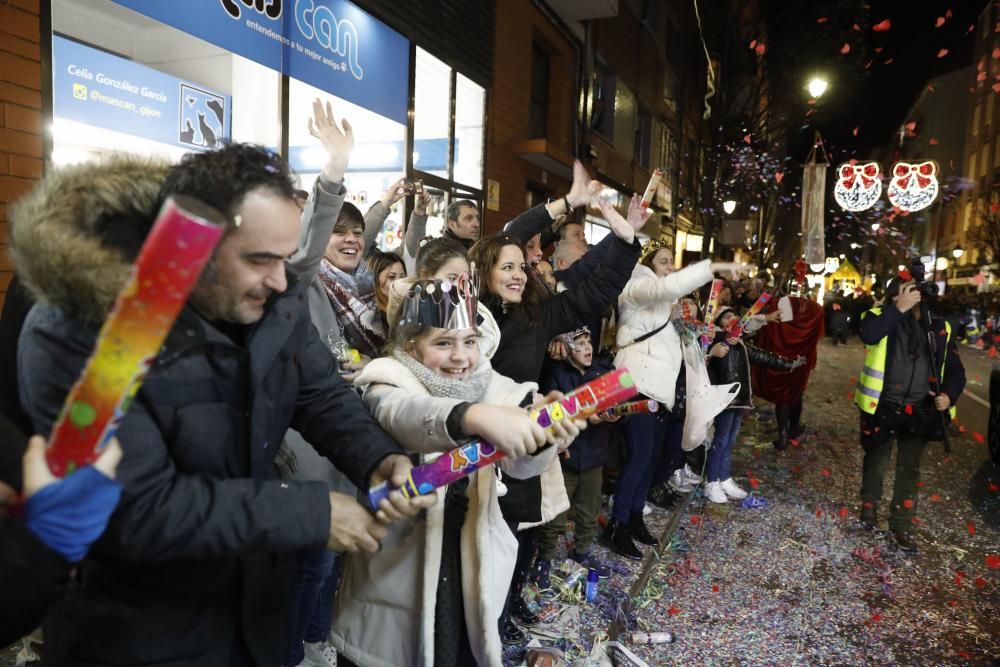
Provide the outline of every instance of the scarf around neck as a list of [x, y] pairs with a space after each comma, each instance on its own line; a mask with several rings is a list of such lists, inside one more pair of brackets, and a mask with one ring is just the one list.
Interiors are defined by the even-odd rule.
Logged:
[[375, 304], [373, 291], [359, 290], [365, 279], [356, 272], [354, 276], [338, 269], [324, 258], [320, 264], [318, 277], [333, 307], [344, 338], [363, 355], [373, 358], [378, 356], [386, 341], [386, 333]]
[[433, 397], [451, 398], [469, 402], [478, 402], [482, 401], [491, 378], [491, 365], [483, 359], [471, 376], [464, 380], [450, 379], [436, 374], [404, 351], [396, 349], [391, 356], [408, 369], [427, 390]]

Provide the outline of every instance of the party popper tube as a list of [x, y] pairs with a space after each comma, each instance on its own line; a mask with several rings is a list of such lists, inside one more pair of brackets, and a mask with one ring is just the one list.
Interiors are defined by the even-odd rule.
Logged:
[[712, 327], [719, 308], [719, 303], [721, 292], [724, 282], [722, 279], [715, 279], [711, 286], [708, 301], [707, 299], [704, 319], [709, 328], [708, 332], [702, 336], [702, 345], [707, 348], [711, 343], [712, 339], [711, 328]]
[[658, 186], [664, 175], [663, 169], [655, 168], [652, 174], [642, 198], [640, 205], [642, 209], [646, 209], [650, 207], [655, 196]]
[[[602, 412], [634, 397], [638, 392], [627, 369], [620, 368], [603, 375], [583, 385], [567, 395], [563, 399], [540, 406], [530, 413], [544, 430], [550, 430], [554, 423], [569, 418], [587, 417], [592, 414]], [[400, 489], [406, 498], [429, 494], [436, 489], [454, 482], [501, 458], [505, 455], [489, 442], [477, 439], [443, 454], [434, 460], [413, 468], [406, 482]], [[387, 481], [370, 488], [368, 494], [370, 508], [376, 509], [382, 499], [386, 499], [393, 488]]]
[[98, 336], [95, 347], [80, 377], [69, 392], [50, 437], [46, 455], [48, 464], [54, 475], [63, 476], [93, 461], [114, 434], [146, 374], [224, 231], [225, 217], [214, 209], [194, 199], [178, 196], [166, 200], [139, 252], [130, 274]]
[[772, 297], [766, 292], [761, 295], [739, 320], [734, 319], [730, 327], [730, 335], [735, 338], [742, 334], [750, 322], [752, 317], [760, 313]]
[[621, 416], [628, 416], [643, 413], [654, 413], [658, 411], [659, 407], [659, 403], [654, 400], [653, 399], [623, 403], [602, 412], [601, 415], [610, 417]]

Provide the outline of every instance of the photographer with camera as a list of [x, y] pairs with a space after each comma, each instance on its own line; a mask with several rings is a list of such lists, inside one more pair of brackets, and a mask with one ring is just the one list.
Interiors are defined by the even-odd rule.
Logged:
[[930, 315], [929, 304], [937, 294], [937, 285], [923, 281], [923, 266], [916, 260], [909, 269], [890, 280], [886, 288], [886, 306], [873, 308], [862, 315], [860, 326], [862, 339], [867, 347], [866, 359], [855, 394], [855, 401], [860, 410], [860, 441], [864, 451], [861, 496], [863, 502], [860, 519], [867, 528], [875, 529], [877, 522], [877, 506], [882, 496], [883, 482], [891, 454], [891, 444], [894, 439], [898, 448], [894, 489], [888, 523], [898, 546], [902, 551], [917, 552], [912, 530], [917, 509], [917, 489], [920, 476], [920, 460], [928, 440], [947, 440], [947, 422], [965, 385], [965, 371], [958, 354], [954, 333], [948, 322]]

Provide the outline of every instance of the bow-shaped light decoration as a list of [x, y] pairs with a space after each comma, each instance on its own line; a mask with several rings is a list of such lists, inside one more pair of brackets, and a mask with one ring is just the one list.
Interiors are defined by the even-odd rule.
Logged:
[[868, 162], [859, 164], [845, 163], [839, 166], [837, 170], [838, 178], [834, 192], [835, 200], [845, 211], [856, 212], [866, 210], [874, 205], [881, 194], [882, 188], [879, 163], [875, 162]]
[[937, 178], [937, 165], [933, 160], [918, 163], [898, 162], [893, 167], [891, 180], [888, 189], [888, 199], [893, 205], [903, 211], [912, 212], [921, 210], [929, 206], [936, 198], [939, 188]]

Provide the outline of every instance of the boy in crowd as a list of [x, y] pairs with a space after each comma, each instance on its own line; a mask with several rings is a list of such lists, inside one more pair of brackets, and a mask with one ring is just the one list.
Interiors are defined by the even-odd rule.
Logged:
[[[610, 576], [610, 568], [589, 552], [597, 530], [597, 520], [600, 509], [603, 471], [612, 430], [608, 422], [619, 419], [593, 415], [589, 418], [590, 427], [582, 432], [562, 455], [561, 464], [567, 494], [572, 507], [542, 527], [533, 575], [534, 582], [542, 589], [550, 588], [549, 573], [558, 537], [565, 533], [568, 515], [572, 515], [574, 522], [574, 545], [568, 556], [589, 568], [598, 569], [602, 578]], [[589, 327], [584, 327], [562, 337], [568, 352], [566, 360], [553, 364], [542, 382], [542, 393], [556, 390], [566, 394], [614, 369], [609, 363], [598, 359], [595, 363]]]

